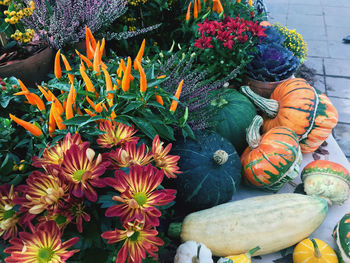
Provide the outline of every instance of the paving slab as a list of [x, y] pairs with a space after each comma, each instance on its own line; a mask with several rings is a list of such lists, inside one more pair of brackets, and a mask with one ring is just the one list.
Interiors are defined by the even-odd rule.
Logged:
[[308, 54], [309, 56], [320, 57], [329, 57], [329, 55], [328, 46], [326, 41], [316, 40], [308, 40], [307, 42], [306, 40], [308, 47]]
[[339, 122], [348, 123], [350, 124], [350, 100], [348, 99], [339, 98], [328, 96], [332, 103], [336, 108], [338, 112], [338, 120]]
[[314, 88], [315, 88], [321, 91], [322, 92], [327, 94], [326, 91], [326, 86], [325, 82], [324, 77], [323, 75], [316, 75], [315, 78]]
[[297, 4], [302, 4], [306, 6], [308, 5], [317, 6], [321, 5], [321, 0], [291, 0], [290, 3]]
[[287, 14], [281, 15], [279, 15], [269, 14], [268, 20], [273, 24], [273, 23], [277, 23], [277, 22], [281, 24], [282, 25], [286, 25], [287, 23]]
[[324, 59], [325, 73], [327, 75], [344, 77], [350, 77], [350, 60], [336, 59], [326, 58]]
[[311, 26], [318, 26], [319, 28], [323, 26], [324, 24], [324, 19], [322, 15], [308, 15], [294, 14], [290, 14], [289, 12], [287, 19], [287, 26], [292, 26], [301, 25], [306, 26], [304, 25]]
[[338, 123], [336, 127], [333, 129], [333, 133], [334, 137], [346, 156], [347, 156], [349, 160], [350, 156], [350, 124], [340, 123]]
[[278, 3], [274, 3], [276, 4], [270, 5], [267, 6], [268, 12], [270, 12], [272, 14], [278, 14], [280, 15], [289, 13], [288, 12], [288, 6], [289, 8], [288, 4]]
[[[327, 40], [332, 41], [337, 41], [341, 43], [342, 43], [342, 39], [348, 35], [350, 35], [350, 28], [343, 25], [344, 26], [326, 26], [326, 30]], [[350, 12], [349, 15], [350, 17]]]
[[[348, 16], [350, 13], [350, 8], [345, 7], [343, 6], [339, 7], [331, 6], [323, 6], [322, 8], [324, 12], [324, 14], [331, 16]], [[344, 24], [343, 26], [345, 26]]]
[[326, 77], [326, 85], [327, 93], [329, 96], [341, 98], [345, 98], [350, 99], [350, 79], [344, 78], [338, 77], [340, 78], [332, 77]]
[[347, 16], [337, 15], [328, 15], [326, 13], [324, 17], [326, 26], [345, 26], [350, 24], [350, 16], [346, 15]]
[[[339, 41], [328, 41], [328, 47], [330, 58], [343, 59], [350, 60], [350, 44], [343, 43], [342, 40], [337, 40]], [[350, 28], [349, 29], [350, 31]]]
[[[327, 39], [327, 37], [325, 27], [313, 26], [307, 26], [300, 24], [294, 24], [292, 25], [291, 23], [287, 22], [288, 26], [286, 26], [290, 29], [294, 29], [297, 31], [296, 32], [300, 33], [305, 41], [312, 40], [326, 41]], [[288, 19], [287, 17], [287, 21], [289, 21]]]
[[299, 4], [295, 4], [294, 1], [289, 4], [289, 11], [288, 13], [292, 15], [316, 15], [320, 16], [323, 15], [323, 7], [321, 6], [309, 5]]
[[[350, 7], [350, 1], [348, 0], [320, 0], [320, 2], [322, 5], [323, 6], [340, 7]], [[294, 3], [294, 0], [293, 1]]]
[[304, 64], [309, 68], [314, 69], [317, 75], [318, 74], [322, 75], [324, 74], [323, 63], [323, 58], [314, 57], [308, 56]]

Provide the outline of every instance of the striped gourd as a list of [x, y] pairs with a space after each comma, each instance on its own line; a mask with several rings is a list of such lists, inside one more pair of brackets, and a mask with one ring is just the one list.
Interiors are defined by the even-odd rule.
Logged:
[[298, 176], [299, 172], [299, 168], [302, 158], [300, 147], [298, 141], [298, 137], [294, 131], [286, 127], [277, 127], [273, 128], [261, 136], [259, 131], [263, 121], [262, 117], [256, 116], [253, 120], [247, 131], [247, 141], [249, 145], [241, 156], [242, 172], [244, 180], [247, 184], [256, 187], [275, 192], [279, 190], [284, 184]]
[[346, 213], [348, 214], [345, 214], [335, 227], [333, 232], [333, 236], [338, 247], [340, 253], [341, 263], [350, 263], [350, 212]]
[[308, 238], [298, 243], [293, 252], [293, 263], [338, 263], [337, 255], [333, 249], [328, 244], [323, 241], [316, 238], [310, 239]]
[[265, 119], [263, 129], [267, 131], [276, 126], [286, 126], [294, 130], [299, 137], [301, 149], [303, 153], [307, 153], [314, 152], [327, 138], [337, 123], [338, 115], [336, 108], [332, 104], [326, 95], [309, 85], [306, 80], [299, 78], [296, 78], [285, 81], [277, 86], [269, 99], [264, 98], [252, 92], [248, 86], [241, 87], [242, 92], [250, 98], [265, 114]]
[[247, 252], [253, 247], [261, 247], [254, 255], [262, 255], [278, 251], [291, 246], [299, 242], [307, 237], [317, 229], [324, 220], [327, 214], [328, 208], [327, 202], [321, 198], [298, 194], [290, 193], [286, 194], [276, 194], [254, 197], [227, 203], [204, 210], [192, 213], [186, 216], [182, 223], [171, 223], [169, 230], [169, 236], [180, 236], [183, 241], [192, 240], [205, 244], [211, 250], [214, 255], [223, 257], [242, 254]]

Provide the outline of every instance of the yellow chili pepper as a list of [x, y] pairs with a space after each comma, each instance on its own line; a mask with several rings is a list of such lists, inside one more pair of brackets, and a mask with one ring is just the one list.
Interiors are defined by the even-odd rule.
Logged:
[[59, 49], [56, 54], [55, 58], [54, 67], [54, 74], [57, 79], [61, 78], [62, 76], [62, 74], [60, 62], [60, 52], [61, 50]]
[[[175, 94], [174, 96], [178, 99], [179, 99], [181, 93], [184, 80], [182, 80], [179, 84]], [[174, 100], [173, 99], [170, 107], [170, 111], [174, 112], [176, 109], [178, 105], [178, 101]]]
[[28, 131], [33, 135], [37, 137], [44, 135], [40, 128], [35, 125], [23, 120], [18, 118], [15, 116], [11, 114], [9, 114], [9, 117], [15, 122], [19, 125], [26, 129]]

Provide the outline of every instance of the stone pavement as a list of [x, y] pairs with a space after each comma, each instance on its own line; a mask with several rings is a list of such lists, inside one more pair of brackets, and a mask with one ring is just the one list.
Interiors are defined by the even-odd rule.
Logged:
[[294, 29], [302, 35], [308, 46], [308, 57], [305, 63], [309, 68], [313, 68], [317, 73], [317, 80], [315, 87], [326, 93], [339, 112], [339, 121], [332, 133], [350, 162], [350, 44], [345, 44], [341, 41], [345, 36], [350, 35], [350, 0], [264, 0], [268, 10], [270, 22], [277, 22], [288, 27], [290, 29]]

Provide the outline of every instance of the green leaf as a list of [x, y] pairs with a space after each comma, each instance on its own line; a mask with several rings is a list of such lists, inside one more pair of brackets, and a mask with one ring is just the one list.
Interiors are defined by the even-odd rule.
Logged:
[[9, 104], [12, 99], [14, 99], [14, 96], [12, 95], [6, 94], [2, 94], [0, 97], [0, 103], [3, 108], [6, 108]]
[[133, 110], [137, 109], [142, 106], [142, 104], [138, 102], [131, 102], [123, 109], [124, 110], [120, 113], [125, 114]]
[[10, 25], [11, 24], [9, 24], [4, 21], [3, 21], [1, 25], [0, 26], [0, 32], [5, 32]]
[[166, 125], [162, 124], [153, 124], [154, 127], [161, 138], [165, 138], [169, 140], [175, 141], [174, 132], [172, 128]]
[[129, 116], [129, 117], [135, 125], [136, 126], [143, 132], [144, 132], [146, 136], [153, 140], [153, 138], [157, 135], [157, 131], [154, 128], [147, 120], [139, 118]]
[[118, 204], [118, 202], [113, 200], [112, 198], [117, 194], [113, 192], [106, 192], [108, 193], [104, 195], [100, 195], [98, 199], [97, 203], [101, 204], [101, 208], [108, 208], [114, 205]]

